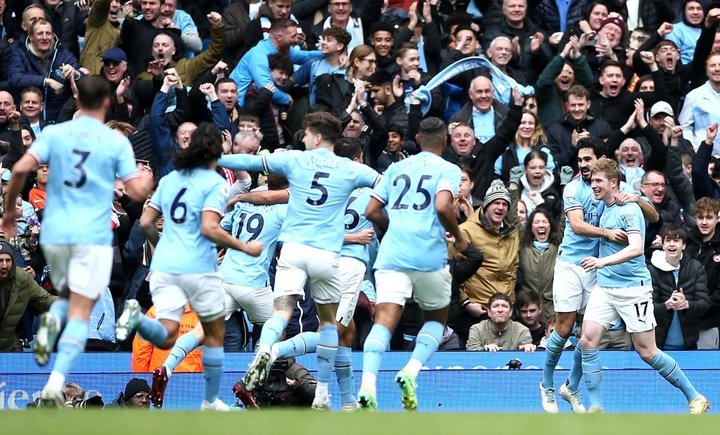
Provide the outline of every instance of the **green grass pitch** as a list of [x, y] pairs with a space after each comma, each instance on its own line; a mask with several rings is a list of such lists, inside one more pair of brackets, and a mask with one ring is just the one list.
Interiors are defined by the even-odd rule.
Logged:
[[302, 411], [274, 411], [219, 413], [205, 412], [157, 412], [122, 410], [28, 410], [0, 412], [0, 433], [11, 435], [40, 434], [62, 435], [95, 434], [100, 435], [123, 434], [173, 434], [211, 435], [222, 434], [276, 434], [280, 435], [319, 434], [348, 435], [408, 434], [509, 435], [513, 434], [532, 435], [550, 434], [557, 435], [639, 435], [643, 434], [654, 435], [668, 434], [677, 435], [710, 435], [719, 433], [720, 418], [715, 416], [606, 414], [602, 415], [574, 415], [512, 414], [376, 413], [360, 412], [349, 414]]

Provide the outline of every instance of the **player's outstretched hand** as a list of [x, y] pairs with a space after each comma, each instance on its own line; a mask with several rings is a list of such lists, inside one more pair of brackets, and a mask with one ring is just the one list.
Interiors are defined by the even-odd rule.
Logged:
[[261, 253], [264, 248], [264, 244], [259, 241], [255, 240], [244, 244], [244, 248], [243, 251], [251, 256], [258, 257]]

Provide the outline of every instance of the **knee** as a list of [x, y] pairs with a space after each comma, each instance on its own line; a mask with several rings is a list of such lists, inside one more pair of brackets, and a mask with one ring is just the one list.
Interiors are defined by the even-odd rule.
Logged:
[[637, 347], [636, 351], [642, 360], [648, 364], [650, 364], [654, 358], [657, 353], [657, 349], [652, 349], [648, 347]]
[[582, 336], [579, 341], [581, 349], [586, 350], [597, 349], [599, 346], [599, 339], [592, 335], [586, 335], [584, 332]]

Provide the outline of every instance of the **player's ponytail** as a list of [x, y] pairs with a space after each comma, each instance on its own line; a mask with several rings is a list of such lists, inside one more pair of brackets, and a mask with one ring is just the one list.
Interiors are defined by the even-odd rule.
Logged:
[[202, 167], [206, 167], [220, 158], [222, 154], [222, 136], [218, 128], [213, 123], [201, 123], [196, 130], [192, 133], [189, 146], [176, 154], [174, 161], [175, 170], [187, 170]]

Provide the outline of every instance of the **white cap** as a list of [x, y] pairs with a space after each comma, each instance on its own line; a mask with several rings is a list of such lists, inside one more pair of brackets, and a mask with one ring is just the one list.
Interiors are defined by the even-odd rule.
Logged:
[[670, 116], [674, 116], [674, 112], [670, 104], [664, 101], [659, 101], [652, 106], [650, 112], [650, 117], [654, 117], [658, 114], [663, 113]]

